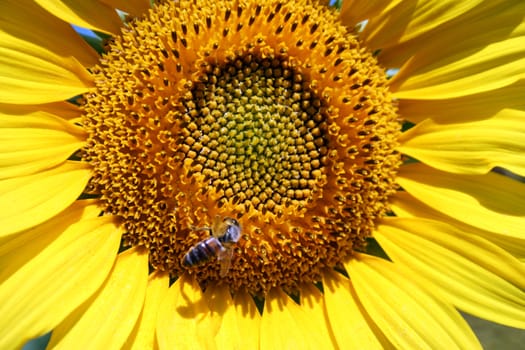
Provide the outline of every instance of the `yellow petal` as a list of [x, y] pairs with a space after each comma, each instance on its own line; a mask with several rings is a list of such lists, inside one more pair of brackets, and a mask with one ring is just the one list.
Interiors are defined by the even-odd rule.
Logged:
[[0, 3], [0, 17], [2, 25], [2, 31], [0, 34], [2, 45], [14, 49], [18, 48], [22, 51], [30, 53], [35, 52], [33, 48], [39, 48], [36, 52], [47, 55], [54, 53], [51, 57], [57, 58], [58, 57], [64, 58], [70, 56], [74, 57], [86, 67], [90, 67], [94, 65], [98, 62], [98, 53], [82, 39], [68, 23], [65, 23], [43, 9], [32, 1], [22, 0], [18, 1], [14, 0], [5, 0]]
[[324, 274], [323, 281], [324, 297], [327, 316], [331, 325], [332, 333], [340, 349], [388, 349], [393, 347], [366, 313], [358, 299], [351, 281], [347, 278], [336, 272], [328, 269]]
[[[3, 279], [7, 278], [29, 260], [33, 258], [36, 251], [41, 251], [55, 240], [61, 232], [65, 231], [68, 227], [80, 221], [91, 219], [98, 217], [103, 209], [99, 206], [99, 202], [95, 200], [77, 200], [73, 204], [58, 215], [32, 228], [10, 236], [4, 237], [0, 240], [0, 259], [10, 262], [0, 270], [0, 284]], [[31, 250], [22, 249], [28, 244], [33, 241]]]
[[121, 10], [134, 16], [140, 16], [145, 14], [151, 6], [149, 0], [101, 0], [99, 1], [108, 5], [113, 8]]
[[82, 113], [81, 109], [77, 106], [66, 101], [60, 101], [44, 104], [35, 104], [37, 105], [25, 104], [21, 105], [15, 104], [0, 104], [0, 114], [4, 115], [24, 117], [42, 113], [51, 114], [70, 121], [81, 118]]
[[0, 236], [9, 235], [34, 226], [56, 215], [70, 205], [82, 192], [91, 175], [91, 168], [84, 163], [68, 161], [52, 169], [32, 175], [8, 179], [0, 181], [0, 194], [2, 198], [0, 205], [0, 220], [2, 224], [0, 231]]
[[[400, 67], [413, 55], [419, 67], [426, 66], [447, 57], [462, 57], [478, 50], [490, 44], [523, 34], [523, 17], [525, 13], [525, 4], [520, 1], [511, 2], [504, 0], [493, 0], [495, 1], [484, 2], [467, 12], [442, 26], [430, 26], [424, 35], [413, 36], [412, 31], [404, 32], [402, 36], [394, 43], [387, 43], [388, 47], [382, 47], [378, 60], [388, 67]], [[456, 6], [471, 7], [467, 2], [456, 2]]]
[[326, 309], [324, 297], [320, 290], [312, 284], [303, 283], [300, 288], [300, 306], [304, 313], [306, 319], [311, 320], [310, 326], [312, 327], [311, 331], [315, 334], [321, 344], [326, 348], [333, 347], [332, 343], [331, 334], [332, 330], [329, 321], [326, 316]]
[[123, 345], [131, 332], [138, 318], [143, 306], [148, 277], [148, 254], [136, 248], [131, 248], [119, 254], [114, 266], [105, 282], [91, 298], [67, 317], [63, 322], [54, 329], [48, 347], [52, 349], [120, 349]]
[[[489, 234], [485, 231], [479, 230], [475, 230], [474, 233], [479, 233], [480, 236], [493, 243], [500, 247], [515, 257], [519, 260], [525, 263], [525, 238], [518, 238], [495, 234], [491, 233]], [[466, 232], [473, 232], [473, 230], [469, 230], [471, 231]]]
[[[308, 348], [308, 344], [304, 338], [301, 325], [302, 321], [297, 319], [297, 315], [293, 313], [295, 310], [290, 305], [295, 302], [292, 300], [278, 288], [275, 288], [266, 295], [264, 307], [261, 321], [260, 338], [260, 349], [304, 349]], [[287, 325], [285, 328], [283, 325]]]
[[312, 315], [303, 311], [300, 306], [281, 290], [278, 288], [274, 288], [266, 295], [263, 313], [261, 322], [260, 349], [325, 349], [333, 346], [328, 339], [321, 337], [316, 331], [316, 326], [319, 325], [319, 320], [314, 320], [307, 318]]
[[405, 192], [397, 192], [390, 200], [391, 207], [396, 216], [404, 218], [424, 218], [447, 223], [458, 228], [464, 232], [468, 232], [473, 235], [479, 236], [497, 245], [519, 259], [525, 259], [525, 237], [521, 238], [511, 237], [495, 233], [477, 228], [454, 219], [444, 214], [439, 212], [424, 204]]
[[157, 328], [157, 318], [161, 303], [167, 294], [169, 286], [169, 275], [161, 272], [155, 272], [149, 275], [144, 305], [140, 316], [130, 336], [123, 347], [123, 349], [151, 350], [155, 349], [156, 339], [155, 333]]
[[214, 337], [218, 328], [217, 318], [212, 318], [207, 303], [199, 286], [195, 279], [185, 274], [178, 279], [170, 288], [160, 307], [158, 318], [157, 340], [160, 349], [215, 349]]
[[377, 13], [384, 12], [388, 9], [397, 4], [400, 0], [371, 0], [367, 1], [355, 0], [346, 0], [342, 2], [341, 12], [340, 16], [343, 23], [350, 28], [352, 28], [360, 22], [375, 17]]
[[85, 44], [69, 25], [58, 20], [44, 11], [38, 6], [30, 2], [2, 1], [0, 5], [0, 19], [2, 23], [0, 55], [0, 103], [27, 104], [36, 104], [64, 100], [87, 91], [89, 87], [93, 86], [92, 77], [79, 61], [85, 64], [94, 64], [97, 58], [96, 53]]
[[522, 80], [505, 87], [487, 92], [442, 100], [412, 100], [404, 99], [399, 101], [399, 107], [400, 115], [411, 122], [418, 123], [426, 119], [431, 119], [438, 123], [470, 122], [489, 118], [495, 115], [504, 108], [525, 110], [525, 100], [523, 97], [523, 91], [525, 91], [525, 80]]
[[91, 85], [91, 78], [74, 58], [70, 57], [65, 57], [58, 60], [63, 62], [51, 62], [51, 57], [42, 58], [35, 56], [31, 53], [27, 54], [23, 52], [13, 50], [6, 48], [0, 48], [0, 81], [3, 87], [0, 91], [0, 102], [5, 103], [23, 104], [26, 103], [44, 103], [54, 101], [64, 100], [69, 98], [86, 92]]
[[239, 349], [257, 349], [259, 346], [260, 327], [261, 317], [255, 303], [250, 295], [244, 291], [237, 291], [234, 298], [234, 303], [237, 315], [238, 325], [240, 334], [247, 335], [240, 338], [240, 345]]
[[440, 124], [428, 119], [417, 125], [403, 134], [400, 139], [401, 144], [398, 150], [431, 166], [444, 171], [463, 174], [485, 174], [498, 165], [520, 175], [525, 175], [525, 112], [514, 110], [504, 110], [489, 119], [471, 122], [448, 124]]
[[49, 61], [50, 57], [44, 59], [34, 56], [32, 53], [28, 54], [6, 48], [0, 48], [0, 81], [3, 87], [0, 91], [0, 103], [7, 103], [19, 104], [30, 103], [44, 103], [54, 101], [64, 100], [69, 98], [86, 92], [91, 85], [91, 78], [81, 65], [73, 57], [65, 57], [60, 59], [61, 63], [56, 63]]
[[239, 326], [242, 321], [237, 319], [237, 313], [233, 304], [233, 300], [230, 293], [228, 286], [224, 285], [214, 285], [207, 286], [204, 296], [207, 301], [211, 313], [210, 317], [215, 318], [219, 327], [213, 337], [214, 338], [217, 349], [242, 349], [241, 344], [241, 339], [245, 337], [249, 337], [253, 334], [243, 334], [239, 332]]
[[[430, 58], [420, 58], [416, 55], [412, 57], [408, 63], [400, 69], [390, 82], [390, 87], [395, 92], [394, 97], [401, 99], [443, 99], [485, 92], [503, 87], [514, 83], [525, 77], [525, 35], [489, 44], [473, 52], [464, 52], [454, 55], [449, 55], [442, 58], [436, 57], [439, 49], [434, 47], [428, 52], [423, 52], [419, 55], [426, 55]], [[421, 66], [424, 60], [430, 61], [428, 65]]]
[[397, 264], [402, 264], [432, 285], [457, 307], [471, 314], [513, 327], [525, 328], [525, 265], [502, 249], [482, 238], [440, 222], [423, 219], [407, 219], [394, 218], [383, 220], [374, 236], [391, 259]]
[[[103, 282], [111, 268], [118, 250], [121, 234], [107, 217], [82, 220], [71, 225], [64, 225], [57, 219], [53, 221], [59, 224], [57, 226], [47, 225], [45, 230], [36, 230], [30, 239], [10, 254], [3, 257], [1, 261], [2, 267], [15, 265], [18, 269], [9, 268], [9, 276], [0, 284], [0, 311], [1, 315], [0, 340], [0, 348], [5, 349], [20, 348], [28, 339], [47, 333], [66, 317], [72, 311], [93, 294]], [[68, 221], [80, 215], [78, 207], [65, 215], [70, 217]]]
[[54, 0], [34, 0], [50, 13], [56, 16], [64, 21], [81, 27], [98, 31], [113, 35], [119, 35], [122, 23], [115, 9], [98, 1]]
[[383, 49], [392, 45], [404, 42], [427, 33], [463, 14], [481, 3], [482, 0], [467, 1], [445, 0], [416, 0], [412, 1], [399, 1], [392, 6], [388, 6], [379, 14], [371, 18], [362, 34], [363, 39], [371, 50]]
[[354, 287], [361, 303], [369, 315], [397, 349], [480, 349], [482, 348], [466, 322], [453, 307], [425, 291], [412, 281], [418, 277], [396, 265], [382, 259], [365, 255], [361, 255], [344, 265], [352, 279]]
[[434, 209], [460, 221], [478, 228], [513, 237], [522, 238], [524, 233], [523, 228], [525, 213], [525, 184], [513, 180], [507, 177], [493, 172], [483, 175], [459, 175], [442, 172], [418, 163], [402, 167], [397, 179], [398, 183], [408, 192], [416, 198]]
[[0, 111], [0, 180], [12, 177], [30, 175], [56, 166], [65, 162], [67, 158], [84, 144], [85, 136], [83, 129], [60, 118], [44, 112], [36, 112], [22, 118], [20, 116], [4, 115]]

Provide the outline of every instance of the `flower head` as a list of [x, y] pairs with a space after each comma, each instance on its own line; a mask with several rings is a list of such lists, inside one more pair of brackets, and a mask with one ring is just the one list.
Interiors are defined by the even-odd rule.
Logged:
[[[78, 2], [6, 2], [0, 10], [14, 18], [3, 23], [6, 57], [0, 65], [0, 80], [10, 88], [0, 93], [1, 127], [5, 129], [0, 148], [3, 227], [0, 249], [3, 264], [0, 311], [6, 319], [1, 338], [8, 347], [53, 329], [51, 346], [86, 343], [107, 347], [183, 347], [198, 344], [201, 348], [373, 347], [417, 348], [443, 346], [473, 348], [480, 346], [456, 308], [507, 325], [525, 328], [525, 270], [523, 263], [524, 184], [490, 170], [497, 166], [525, 175], [523, 138], [523, 5], [506, 2], [458, 5], [454, 2], [344, 2], [341, 11], [314, 1], [163, 1], [151, 7], [138, 0], [128, 4], [96, 2], [89, 10]], [[110, 34], [96, 53], [69, 27], [68, 23]], [[20, 11], [29, 12], [36, 23], [27, 24]], [[114, 8], [129, 13], [122, 22]], [[8, 297], [22, 283], [16, 297]], [[298, 327], [282, 328], [294, 321]], [[378, 242], [382, 252], [373, 253]], [[45, 289], [35, 297], [36, 287]]]
[[[83, 158], [95, 167], [91, 183], [93, 193], [101, 193], [107, 212], [120, 218], [125, 229], [125, 244], [148, 246], [152, 266], [178, 276], [185, 272], [180, 264], [181, 256], [203, 238], [203, 232], [191, 227], [211, 223], [216, 215], [237, 217], [243, 228], [243, 235], [236, 247], [230, 274], [225, 278], [234, 291], [242, 287], [253, 293], [266, 292], [274, 286], [296, 289], [299, 283], [319, 280], [321, 270], [339, 263], [355, 249], [363, 249], [366, 238], [370, 236], [376, 219], [386, 213], [388, 198], [396, 189], [394, 178], [401, 158], [395, 150], [400, 127], [384, 73], [375, 60], [342, 25], [335, 25], [338, 13], [323, 6], [314, 6], [306, 2], [269, 5], [210, 3], [162, 4], [144, 20], [135, 22], [112, 43], [100, 66], [93, 71], [97, 88], [87, 95], [82, 123], [89, 135]], [[201, 283], [217, 279], [217, 272], [212, 263], [195, 271]], [[144, 58], [144, 49], [151, 53]]]

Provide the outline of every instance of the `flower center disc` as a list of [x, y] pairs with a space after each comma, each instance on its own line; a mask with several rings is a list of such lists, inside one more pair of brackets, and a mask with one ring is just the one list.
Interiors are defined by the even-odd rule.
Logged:
[[[90, 136], [83, 157], [95, 167], [89, 191], [100, 194], [108, 213], [119, 217], [126, 230], [123, 244], [144, 246], [149, 249], [151, 266], [177, 276], [187, 271], [194, 274], [203, 285], [214, 280], [226, 281], [234, 291], [242, 288], [254, 293], [263, 293], [275, 285], [292, 291], [302, 282], [318, 281], [323, 268], [334, 266], [357, 249], [362, 249], [373, 229], [375, 220], [388, 210], [388, 198], [396, 189], [394, 178], [401, 159], [394, 149], [399, 132], [396, 111], [387, 88], [385, 74], [375, 60], [339, 22], [334, 10], [307, 1], [289, 2], [270, 1], [262, 5], [253, 1], [179, 1], [165, 3], [152, 9], [146, 18], [132, 22], [110, 45], [99, 66], [93, 69], [97, 88], [85, 98], [83, 123]], [[231, 266], [226, 276], [219, 276], [219, 265], [215, 259], [205, 264], [188, 268], [180, 263], [188, 250], [209, 237], [209, 232], [194, 228], [211, 226], [217, 216], [238, 219], [242, 229], [240, 240], [234, 245]]]

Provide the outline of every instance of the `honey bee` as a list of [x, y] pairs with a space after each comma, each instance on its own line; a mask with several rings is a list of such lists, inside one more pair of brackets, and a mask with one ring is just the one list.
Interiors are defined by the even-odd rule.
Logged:
[[182, 259], [182, 266], [189, 267], [200, 265], [216, 257], [220, 264], [220, 276], [224, 277], [228, 272], [233, 254], [233, 246], [239, 241], [241, 234], [241, 228], [239, 222], [233, 218], [216, 216], [211, 227], [192, 228], [195, 230], [205, 230], [210, 232], [211, 237], [203, 240], [198, 243], [187, 252]]

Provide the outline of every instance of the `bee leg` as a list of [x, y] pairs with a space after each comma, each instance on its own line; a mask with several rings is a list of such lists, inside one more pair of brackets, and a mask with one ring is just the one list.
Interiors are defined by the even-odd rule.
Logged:
[[210, 234], [211, 236], [212, 232], [212, 228], [207, 226], [202, 227], [198, 227], [191, 225], [190, 228], [192, 231], [208, 231]]

